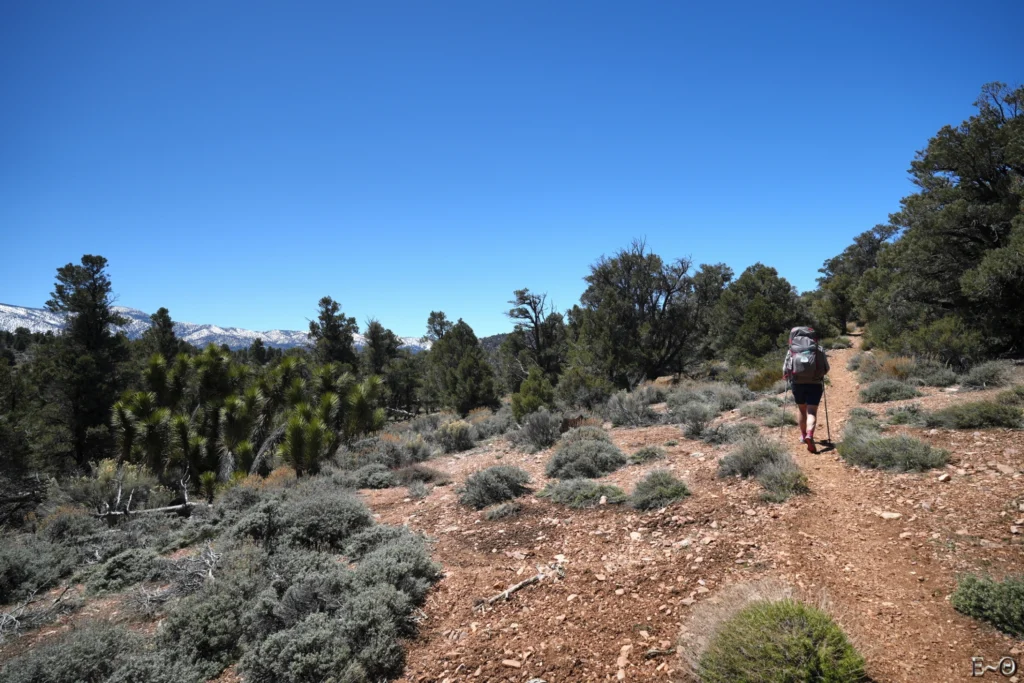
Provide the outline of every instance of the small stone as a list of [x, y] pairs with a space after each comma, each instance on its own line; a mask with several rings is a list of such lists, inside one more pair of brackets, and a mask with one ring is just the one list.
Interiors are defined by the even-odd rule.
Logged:
[[746, 511], [745, 509], [745, 514], [751, 516], [755, 516], [757, 512], [753, 509], [747, 509]]
[[1022, 533], [1022, 528], [1018, 526], [1011, 526], [1010, 529], [1011, 534], [1013, 534], [1018, 535]]
[[520, 669], [522, 665], [520, 661], [517, 660], [507, 659], [502, 660], [502, 664], [507, 667]]
[[576, 594], [572, 594], [568, 596], [567, 601], [567, 602], [571, 602], [580, 597]]
[[630, 532], [630, 536], [631, 540], [636, 541], [642, 540], [641, 539], [642, 535], [638, 532], [634, 531]]
[[950, 480], [950, 475], [947, 473], [943, 473], [938, 477], [938, 481], [941, 482], [946, 482]]
[[902, 518], [902, 513], [884, 511], [880, 513], [880, 517], [887, 520], [894, 520]]
[[615, 589], [615, 595], [620, 596], [624, 595], [625, 593], [624, 589], [619, 588], [621, 589]]
[[1011, 467], [1004, 464], [1000, 463], [995, 466], [998, 471], [1003, 474], [1010, 475], [1015, 474], [1015, 470]]
[[680, 603], [686, 606], [688, 606], [693, 605], [696, 601], [694, 598], [688, 597], [681, 600], [680, 599]]
[[596, 574], [595, 577], [598, 581], [605, 581], [607, 577], [603, 574]]
[[903, 532], [898, 536], [902, 539], [908, 539], [912, 537], [912, 533], [910, 532]]
[[600, 499], [599, 500], [599, 505], [606, 505], [607, 503], [607, 496], [602, 495]]

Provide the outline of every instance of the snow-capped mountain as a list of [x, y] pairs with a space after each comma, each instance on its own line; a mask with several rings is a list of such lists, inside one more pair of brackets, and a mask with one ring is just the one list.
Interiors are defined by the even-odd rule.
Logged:
[[[183, 322], [175, 322], [175, 332], [178, 337], [199, 348], [211, 343], [218, 345], [224, 344], [233, 349], [247, 348], [257, 339], [261, 339], [265, 345], [281, 348], [289, 348], [309, 344], [306, 331], [282, 330], [255, 331], [231, 327]], [[32, 308], [0, 304], [0, 330], [12, 332], [19, 327], [24, 327], [33, 332], [60, 332], [63, 326], [63, 317], [44, 309]], [[151, 326], [150, 315], [140, 310], [115, 305], [112, 309], [129, 320], [122, 329], [129, 338], [138, 338]], [[415, 353], [429, 348], [430, 344], [413, 337], [401, 337], [401, 345]], [[354, 333], [353, 337], [356, 347], [365, 346], [365, 337]]]

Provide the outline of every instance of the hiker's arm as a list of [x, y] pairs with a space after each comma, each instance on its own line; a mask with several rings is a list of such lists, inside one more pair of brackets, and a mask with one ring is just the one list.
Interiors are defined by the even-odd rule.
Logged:
[[783, 373], [784, 379], [789, 379], [791, 375], [791, 355], [788, 351], [784, 358], [783, 367]]

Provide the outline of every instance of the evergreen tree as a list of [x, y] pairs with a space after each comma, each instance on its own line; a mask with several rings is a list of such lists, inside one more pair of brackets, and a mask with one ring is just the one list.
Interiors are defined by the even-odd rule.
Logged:
[[170, 316], [167, 308], [162, 307], [149, 317], [153, 325], [143, 333], [141, 340], [148, 353], [158, 353], [169, 363], [179, 352], [184, 351], [183, 345], [176, 336], [174, 330], [174, 323]]
[[432, 311], [428, 317], [426, 334], [422, 337], [422, 341], [436, 342], [452, 329], [453, 325], [447, 318], [443, 311]]
[[354, 317], [346, 317], [341, 310], [341, 306], [327, 295], [319, 301], [318, 319], [310, 322], [308, 337], [313, 341], [316, 356], [322, 362], [335, 362], [354, 367], [357, 359], [352, 335], [357, 332], [358, 328]]
[[377, 319], [372, 319], [367, 322], [364, 332], [365, 345], [362, 351], [362, 357], [365, 370], [367, 375], [381, 375], [390, 361], [398, 356], [399, 348], [401, 341], [392, 331], [386, 328]]
[[601, 257], [584, 279], [588, 284], [579, 304], [568, 313], [575, 342], [587, 347], [586, 353], [604, 377], [621, 387], [632, 387], [644, 379], [677, 372], [696, 359], [697, 329], [694, 323], [696, 312], [693, 281], [689, 274], [690, 262], [684, 258], [667, 264], [657, 255], [648, 251], [643, 241], [634, 241], [630, 248], [619, 252], [612, 258]]
[[779, 276], [775, 268], [756, 263], [748, 268], [724, 290], [716, 305], [714, 328], [717, 349], [731, 357], [747, 361], [758, 358], [782, 346], [789, 328], [806, 320], [806, 316], [799, 304], [795, 289], [789, 282]]
[[434, 343], [429, 353], [428, 361], [431, 367], [431, 379], [437, 383], [436, 392], [443, 404], [463, 414], [476, 407], [497, 405], [493, 374], [484, 352], [470, 326], [460, 319], [447, 332]]
[[46, 304], [47, 310], [62, 314], [65, 319], [64, 332], [55, 348], [55, 373], [53, 379], [62, 400], [62, 409], [71, 434], [74, 460], [81, 467], [91, 459], [102, 455], [102, 449], [108, 445], [106, 434], [111, 409], [121, 388], [119, 364], [127, 358], [126, 340], [122, 334], [114, 334], [111, 328], [126, 324], [127, 320], [113, 311], [112, 288], [106, 271], [107, 261], [102, 256], [84, 255], [79, 265], [70, 263], [58, 269], [54, 290]]
[[568, 355], [567, 332], [563, 316], [549, 308], [545, 295], [531, 293], [528, 288], [514, 291], [514, 299], [508, 302], [514, 307], [506, 313], [516, 323], [513, 331], [503, 340], [498, 353], [498, 363], [504, 382], [509, 390], [514, 392], [519, 390], [519, 385], [526, 377], [532, 367], [538, 367], [544, 372], [550, 382], [556, 382]]

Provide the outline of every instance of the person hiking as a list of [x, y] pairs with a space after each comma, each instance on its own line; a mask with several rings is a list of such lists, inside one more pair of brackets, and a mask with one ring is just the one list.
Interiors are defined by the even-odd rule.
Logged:
[[818, 344], [819, 336], [812, 327], [794, 327], [789, 334], [789, 347], [783, 365], [783, 375], [788, 382], [799, 411], [800, 442], [806, 444], [809, 453], [817, 453], [814, 439], [814, 433], [817, 410], [824, 391], [824, 379], [829, 371], [829, 364], [823, 348]]

